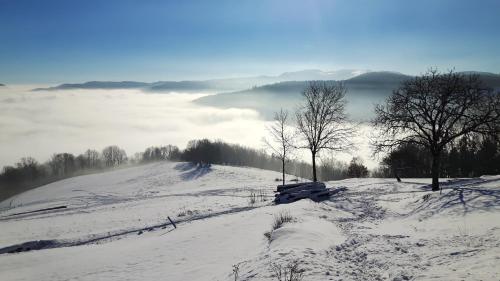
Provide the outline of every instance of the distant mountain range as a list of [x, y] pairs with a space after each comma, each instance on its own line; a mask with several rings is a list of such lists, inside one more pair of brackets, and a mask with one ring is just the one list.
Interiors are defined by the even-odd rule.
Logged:
[[173, 92], [177, 91], [184, 92], [217, 92], [234, 91], [285, 81], [325, 80], [344, 80], [366, 72], [366, 70], [347, 70], [328, 71], [314, 70], [305, 70], [294, 72], [288, 72], [275, 76], [261, 76], [237, 78], [215, 79], [199, 81], [194, 80], [178, 81], [162, 81], [150, 83], [127, 81], [116, 82], [108, 81], [94, 81], [82, 83], [68, 84], [62, 84], [54, 87], [33, 89], [36, 91], [49, 91], [75, 89], [140, 89], [153, 92]]
[[90, 82], [70, 84], [62, 84], [54, 87], [44, 88], [37, 88], [32, 91], [53, 91], [57, 90], [80, 89], [128, 89], [143, 88], [148, 87], [151, 83], [128, 81], [113, 82], [111, 81], [90, 81]]
[[[295, 72], [287, 72], [277, 76], [262, 76], [239, 78], [217, 79], [198, 81], [163, 81], [150, 83], [127, 81], [117, 82], [95, 81], [78, 84], [63, 84], [55, 87], [34, 89], [34, 91], [49, 91], [73, 89], [138, 89], [148, 92], [156, 93], [169, 92], [196, 92], [219, 93], [200, 98], [194, 101], [195, 103], [222, 108], [248, 108], [257, 110], [266, 118], [271, 118], [274, 112], [280, 108], [291, 109], [296, 108], [300, 101], [302, 92], [311, 80], [321, 80], [330, 83], [344, 82], [348, 90], [347, 95], [348, 102], [347, 111], [356, 120], [366, 120], [372, 118], [374, 105], [383, 101], [404, 81], [413, 77], [402, 73], [385, 71], [373, 72], [361, 70], [342, 70], [326, 72], [319, 70], [304, 70]], [[467, 71], [462, 73], [469, 74], [473, 73], [479, 75], [485, 85], [500, 90], [500, 75], [492, 73]]]
[[[200, 104], [222, 108], [249, 108], [254, 109], [262, 113], [265, 118], [272, 118], [274, 112], [281, 108], [293, 110], [297, 107], [301, 100], [301, 94], [308, 84], [308, 81], [288, 81], [262, 86], [240, 91], [207, 96], [198, 99], [193, 102]], [[391, 94], [393, 90], [398, 88], [402, 82], [413, 77], [399, 73], [383, 71], [384, 72], [368, 72], [343, 81], [348, 90], [346, 96], [348, 100], [347, 111], [352, 118], [361, 121], [371, 119], [373, 115], [374, 104], [381, 103]], [[476, 72], [487, 86], [500, 89], [500, 75], [490, 73]], [[339, 81], [327, 80], [327, 83], [336, 83]]]
[[0, 87], [4, 87], [5, 85], [6, 84], [1, 84], [0, 82]]

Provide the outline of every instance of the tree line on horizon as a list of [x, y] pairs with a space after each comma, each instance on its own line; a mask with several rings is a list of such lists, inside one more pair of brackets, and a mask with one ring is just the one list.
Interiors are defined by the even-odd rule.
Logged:
[[[4, 166], [0, 174], [0, 200], [29, 189], [55, 181], [75, 176], [98, 172], [126, 166], [143, 164], [160, 161], [185, 161], [200, 164], [215, 164], [237, 166], [245, 166], [277, 171], [281, 171], [281, 164], [279, 159], [263, 150], [254, 149], [235, 144], [226, 143], [220, 140], [213, 141], [206, 139], [189, 141], [185, 149], [181, 150], [176, 146], [172, 145], [158, 146], [153, 146], [128, 158], [126, 151], [115, 145], [107, 146], [101, 151], [93, 149], [87, 149], [84, 153], [77, 155], [70, 153], [54, 153], [48, 161], [41, 163], [32, 157], [23, 157], [15, 165]], [[361, 162], [357, 159], [355, 166], [331, 159], [322, 163], [319, 168], [320, 179], [325, 181], [341, 179], [358, 175], [355, 171]], [[311, 165], [303, 161], [291, 161], [289, 173], [299, 178], [311, 179]], [[368, 176], [367, 168], [363, 166], [366, 172], [360, 176]]]
[[[479, 136], [471, 137], [464, 136], [448, 147], [440, 156], [440, 166], [439, 171], [440, 177], [448, 178], [471, 177], [478, 177], [484, 175], [496, 175], [500, 174], [500, 140], [492, 137], [483, 137]], [[392, 177], [396, 175], [402, 178], [428, 178], [432, 176], [432, 172], [430, 164], [432, 160], [432, 155], [423, 147], [413, 144], [406, 144], [398, 147], [383, 158], [380, 167], [371, 172], [373, 177]]]

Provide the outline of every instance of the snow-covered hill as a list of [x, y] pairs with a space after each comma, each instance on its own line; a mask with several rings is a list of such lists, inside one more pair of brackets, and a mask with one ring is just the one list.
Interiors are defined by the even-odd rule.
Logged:
[[[67, 179], [32, 190], [0, 203], [0, 252], [20, 252], [0, 254], [0, 280], [234, 280], [233, 265], [237, 265], [240, 280], [277, 280], [274, 275], [277, 268], [296, 260], [306, 280], [500, 280], [500, 176], [444, 181], [443, 194], [429, 192], [429, 179], [408, 179], [399, 184], [391, 179], [353, 179], [327, 183], [329, 187], [348, 187], [329, 200], [318, 203], [307, 200], [276, 206], [272, 204], [273, 193], [279, 173], [250, 168], [216, 166], [201, 168], [185, 163], [164, 162]], [[288, 213], [293, 220], [272, 231], [275, 215]], [[24, 213], [42, 209], [63, 206], [67, 207], [42, 212]], [[168, 221], [168, 216], [176, 223], [177, 229]], [[252, 193], [256, 195], [256, 202], [251, 204]]]

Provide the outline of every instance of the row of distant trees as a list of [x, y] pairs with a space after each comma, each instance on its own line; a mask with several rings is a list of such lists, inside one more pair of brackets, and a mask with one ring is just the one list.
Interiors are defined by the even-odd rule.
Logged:
[[76, 156], [70, 153], [59, 153], [53, 154], [49, 160], [42, 164], [32, 157], [25, 157], [13, 166], [5, 166], [0, 176], [0, 181], [8, 183], [13, 182], [20, 182], [24, 180], [31, 181], [36, 179], [45, 177], [56, 178], [63, 178], [86, 171], [98, 170], [118, 167], [127, 164], [145, 163], [154, 161], [165, 160], [178, 160], [182, 158], [181, 152], [178, 147], [171, 145], [156, 147], [151, 147], [129, 159], [125, 150], [115, 145], [105, 147], [101, 152], [94, 149], [88, 149], [83, 153]]
[[[408, 157], [424, 158], [418, 172], [414, 171], [408, 172], [424, 176], [429, 175], [432, 179], [432, 190], [439, 190], [439, 176], [465, 176], [486, 171], [496, 171], [497, 164], [493, 161], [498, 157], [498, 141], [500, 134], [500, 94], [483, 85], [478, 75], [468, 75], [451, 71], [447, 73], [440, 73], [433, 68], [424, 74], [403, 82], [399, 88], [394, 90], [385, 103], [375, 106], [376, 116], [371, 124], [378, 130], [372, 141], [374, 154], [390, 153], [384, 160], [384, 165], [396, 176], [415, 165], [407, 165]], [[345, 111], [347, 88], [341, 83], [332, 83], [312, 81], [303, 92], [303, 104], [296, 110], [293, 122], [286, 111], [281, 110], [275, 114], [274, 123], [268, 128], [271, 138], [265, 142], [273, 153], [281, 160], [284, 185], [287, 162], [291, 159], [294, 149], [306, 149], [311, 153], [313, 181], [317, 181], [316, 158], [324, 151], [350, 151], [353, 147], [352, 139], [356, 131], [356, 126], [349, 120]], [[493, 150], [490, 155], [480, 152], [463, 150], [459, 151], [460, 143], [481, 137], [488, 140], [482, 142], [483, 148]], [[484, 163], [474, 163], [479, 166], [472, 169], [465, 168], [477, 158], [476, 153], [485, 156]], [[460, 160], [465, 156], [469, 163]]]
[[[185, 150], [181, 153], [180, 160], [196, 163], [205, 163], [238, 166], [245, 166], [277, 171], [282, 172], [282, 159], [276, 155], [267, 153], [265, 150], [259, 150], [246, 147], [235, 144], [229, 144], [222, 141], [211, 141], [207, 139], [189, 141]], [[318, 167], [318, 178], [325, 181], [342, 179], [350, 177], [364, 177], [368, 176], [368, 169], [363, 164], [361, 158], [354, 158], [349, 164], [331, 159], [326, 158]], [[312, 165], [303, 161], [293, 160], [287, 160], [287, 173], [301, 178], [312, 179]]]
[[[234, 144], [229, 144], [222, 141], [212, 141], [207, 139], [191, 140], [183, 151], [172, 145], [150, 147], [141, 152], [127, 158], [125, 150], [115, 145], [109, 146], [100, 151], [93, 149], [89, 149], [77, 156], [70, 153], [55, 153], [48, 161], [41, 163], [31, 157], [25, 157], [13, 166], [5, 166], [0, 174], [0, 199], [27, 189], [65, 178], [120, 167], [126, 165], [133, 165], [167, 160], [172, 161], [186, 161], [196, 163], [204, 163], [239, 166], [245, 166], [277, 171], [281, 171], [281, 163], [280, 159], [261, 150], [254, 149]], [[356, 176], [361, 177], [369, 175], [366, 169], [359, 160], [353, 159], [351, 165], [331, 159], [325, 159], [318, 168], [319, 180], [336, 180]], [[297, 177], [312, 179], [311, 164], [301, 161], [291, 161], [289, 172]], [[360, 165], [365, 172], [358, 173]]]
[[179, 160], [182, 158], [180, 149], [175, 146], [169, 145], [158, 147], [149, 147], [143, 152], [137, 154], [129, 158], [125, 150], [115, 145], [111, 145], [106, 147], [100, 151], [93, 149], [88, 149], [84, 153], [77, 155], [70, 153], [54, 153], [48, 161], [41, 163], [31, 157], [25, 157], [12, 166], [4, 166], [0, 174], [0, 199], [8, 197], [21, 191], [25, 190], [54, 181], [70, 177], [114, 168], [126, 165], [145, 163], [164, 160]]
[[[499, 140], [491, 137], [470, 137], [464, 136], [444, 150], [440, 157], [440, 168], [439, 172], [442, 177], [475, 177], [483, 175], [495, 175], [500, 174], [500, 145]], [[378, 177], [390, 177], [396, 175], [409, 178], [428, 177], [432, 176], [431, 166], [432, 156], [424, 147], [414, 144], [406, 144], [400, 146], [383, 158], [379, 169], [373, 172], [373, 176]]]
[[35, 159], [31, 157], [25, 157], [13, 166], [5, 166], [0, 176], [0, 181], [6, 183], [18, 183], [24, 181], [34, 181], [43, 178], [63, 178], [85, 170], [94, 170], [119, 166], [127, 162], [127, 156], [125, 151], [117, 146], [108, 146], [100, 152], [96, 150], [90, 149], [81, 154], [76, 156], [70, 153], [59, 153], [53, 154], [51, 158], [46, 163], [41, 164]]
[[100, 151], [89, 149], [81, 154], [76, 156], [70, 153], [59, 153], [53, 154], [49, 160], [44, 163], [40, 163], [35, 159], [31, 157], [25, 157], [13, 166], [4, 166], [0, 174], [0, 198], [4, 198], [24, 190], [64, 178], [95, 171], [119, 166], [125, 164], [128, 159], [125, 151], [117, 146], [109, 146]]

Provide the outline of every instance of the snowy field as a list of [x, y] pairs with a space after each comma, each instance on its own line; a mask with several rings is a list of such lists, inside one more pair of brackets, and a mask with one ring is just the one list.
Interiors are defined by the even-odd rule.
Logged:
[[[273, 268], [297, 260], [305, 280], [500, 280], [500, 176], [443, 181], [443, 193], [429, 191], [430, 179], [405, 179], [401, 184], [392, 179], [352, 179], [327, 183], [328, 188], [348, 187], [329, 200], [318, 203], [307, 200], [276, 206], [272, 204], [273, 193], [279, 173], [250, 168], [241, 168], [215, 165], [210, 168], [198, 168], [185, 163], [164, 162], [66, 179], [24, 193], [0, 203], [0, 280], [234, 280], [233, 264], [239, 268], [239, 280], [276, 280]], [[272, 232], [274, 217], [284, 211], [294, 218]], [[21, 213], [60, 206], [67, 207], [43, 212]], [[252, 192], [257, 195], [254, 205], [250, 201]], [[168, 221], [167, 216], [176, 222], [177, 229]]]

